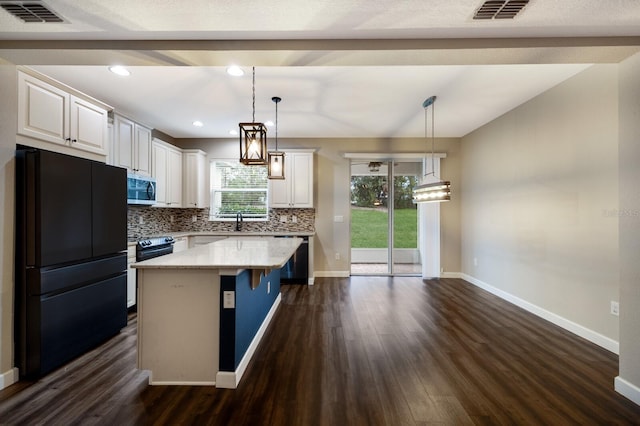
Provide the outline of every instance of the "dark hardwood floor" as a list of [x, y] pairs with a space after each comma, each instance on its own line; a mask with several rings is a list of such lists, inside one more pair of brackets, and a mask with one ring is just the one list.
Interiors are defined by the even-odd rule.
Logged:
[[0, 392], [0, 424], [201, 425], [381, 425], [469, 424], [566, 425], [640, 424], [640, 408], [614, 391], [613, 381], [618, 372], [618, 357], [459, 279], [423, 280], [410, 277], [353, 277], [349, 279], [318, 279], [315, 287], [283, 285], [281, 305], [236, 391], [194, 386], [148, 386], [146, 373], [136, 370], [136, 318], [132, 317], [128, 327], [116, 338], [35, 383], [20, 382]]

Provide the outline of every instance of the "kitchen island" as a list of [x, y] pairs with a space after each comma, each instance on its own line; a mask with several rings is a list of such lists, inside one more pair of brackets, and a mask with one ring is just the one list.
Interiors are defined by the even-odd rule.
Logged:
[[138, 276], [138, 368], [149, 370], [149, 383], [165, 385], [212, 385], [225, 388], [236, 388], [257, 346], [280, 302], [280, 270], [302, 242], [301, 238], [243, 237], [229, 238], [168, 255], [133, 264]]

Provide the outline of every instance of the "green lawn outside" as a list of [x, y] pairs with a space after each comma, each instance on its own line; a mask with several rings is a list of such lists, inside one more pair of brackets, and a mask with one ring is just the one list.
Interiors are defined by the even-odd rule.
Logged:
[[[371, 209], [351, 208], [351, 243], [352, 248], [386, 248], [388, 239], [388, 215], [386, 210], [378, 209]], [[395, 209], [394, 244], [394, 248], [417, 248], [417, 209]]]

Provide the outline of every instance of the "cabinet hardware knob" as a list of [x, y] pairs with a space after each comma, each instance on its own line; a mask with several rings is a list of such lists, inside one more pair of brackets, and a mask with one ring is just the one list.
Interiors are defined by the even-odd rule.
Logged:
[[64, 141], [71, 142], [71, 138], [69, 137], [68, 137], [64, 139], [66, 140]]

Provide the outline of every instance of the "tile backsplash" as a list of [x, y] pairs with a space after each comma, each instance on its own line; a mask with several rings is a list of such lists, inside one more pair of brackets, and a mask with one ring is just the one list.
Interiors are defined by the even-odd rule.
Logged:
[[[128, 239], [133, 242], [143, 237], [176, 232], [234, 231], [236, 225], [235, 221], [209, 221], [209, 209], [190, 209], [162, 208], [128, 205]], [[315, 232], [315, 209], [296, 209], [270, 209], [268, 221], [253, 222], [244, 220], [241, 231], [250, 232], [254, 231], [273, 232]], [[286, 216], [286, 222], [281, 222], [281, 218]], [[298, 221], [291, 221], [294, 215]]]

